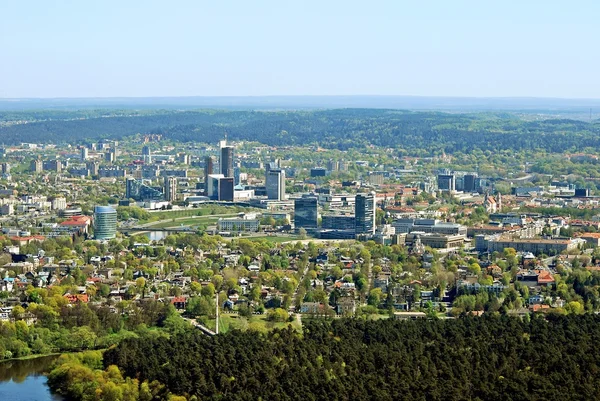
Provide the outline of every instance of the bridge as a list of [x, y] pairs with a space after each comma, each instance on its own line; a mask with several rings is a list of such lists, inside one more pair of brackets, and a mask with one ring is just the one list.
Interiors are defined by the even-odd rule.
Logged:
[[159, 232], [171, 232], [175, 233], [180, 232], [196, 232], [191, 228], [186, 226], [186, 227], [159, 228], [154, 228], [150, 226], [146, 227], [118, 227], [117, 230], [118, 231], [126, 233], [129, 232], [148, 232], [152, 231]]

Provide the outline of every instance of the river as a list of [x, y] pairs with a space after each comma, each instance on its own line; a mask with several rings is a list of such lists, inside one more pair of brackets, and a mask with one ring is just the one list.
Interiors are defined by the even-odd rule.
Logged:
[[57, 356], [47, 356], [33, 359], [21, 360], [13, 360], [4, 362], [0, 362], [0, 401], [53, 401], [62, 400], [62, 398], [51, 393], [47, 385], [47, 379], [44, 374]]
[[146, 237], [151, 241], [158, 241], [162, 240], [167, 237], [170, 233], [166, 231], [149, 231], [145, 233]]

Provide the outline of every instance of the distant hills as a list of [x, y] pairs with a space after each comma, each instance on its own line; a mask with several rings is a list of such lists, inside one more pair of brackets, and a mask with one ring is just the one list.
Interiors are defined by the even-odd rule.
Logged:
[[158, 97], [136, 98], [65, 98], [43, 99], [0, 99], [0, 111], [22, 111], [38, 109], [83, 109], [94, 108], [117, 109], [186, 109], [213, 108], [246, 110], [250, 109], [263, 110], [343, 108], [369, 108], [456, 111], [466, 112], [473, 111], [524, 111], [532, 113], [553, 114], [577, 114], [589, 118], [590, 107], [595, 115], [600, 117], [600, 99], [519, 98], [480, 98], [456, 97], [385, 96], [243, 96], [199, 97]]
[[517, 115], [505, 112], [473, 113], [469, 114], [381, 109], [354, 109], [276, 111], [218, 110], [101, 110], [91, 109], [71, 112], [65, 109], [21, 112], [11, 111], [0, 112], [0, 141], [6, 144], [26, 142], [82, 142], [106, 138], [119, 139], [140, 133], [159, 133], [170, 139], [178, 141], [215, 143], [226, 132], [231, 140], [249, 140], [277, 146], [315, 144], [342, 149], [363, 148], [370, 144], [418, 151], [422, 154], [445, 151], [449, 152], [460, 151], [467, 152], [477, 149], [496, 151], [500, 149], [523, 150], [541, 150], [558, 153], [588, 149], [600, 149], [600, 124], [577, 120], [553, 118], [536, 118], [529, 115], [524, 119]]

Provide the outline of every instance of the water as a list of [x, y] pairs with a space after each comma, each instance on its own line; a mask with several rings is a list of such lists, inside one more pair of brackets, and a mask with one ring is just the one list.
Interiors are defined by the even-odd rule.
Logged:
[[50, 356], [31, 359], [0, 362], [0, 401], [55, 401], [62, 400], [62, 398], [51, 393], [47, 385], [47, 379], [44, 375], [50, 365], [57, 357], [55, 356]]
[[148, 237], [150, 241], [159, 241], [167, 237], [170, 233], [166, 231], [150, 231], [145, 233], [146, 237]]

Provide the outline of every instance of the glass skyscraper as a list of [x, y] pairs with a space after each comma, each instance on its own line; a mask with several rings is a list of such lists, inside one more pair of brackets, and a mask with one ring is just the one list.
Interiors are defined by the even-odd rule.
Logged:
[[94, 235], [95, 239], [100, 240], [105, 240], [115, 238], [116, 234], [117, 222], [117, 213], [115, 209], [109, 206], [95, 206], [94, 211]]
[[318, 206], [317, 197], [313, 195], [303, 195], [301, 198], [295, 199], [294, 204], [295, 209], [294, 220], [295, 229], [304, 228], [317, 228], [318, 224]]
[[355, 200], [355, 217], [356, 223], [355, 230], [357, 234], [374, 234], [376, 226], [376, 198], [375, 191], [367, 194], [357, 194]]

